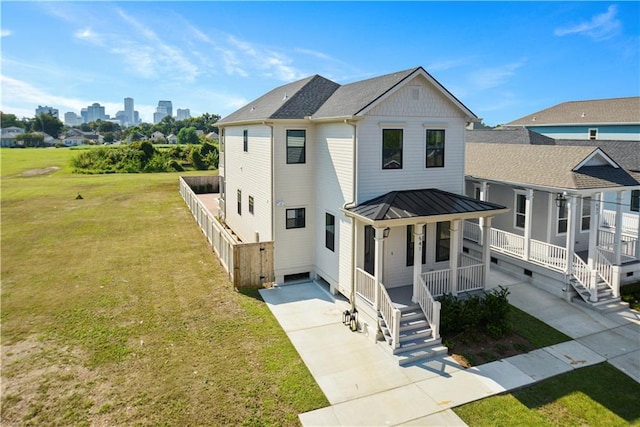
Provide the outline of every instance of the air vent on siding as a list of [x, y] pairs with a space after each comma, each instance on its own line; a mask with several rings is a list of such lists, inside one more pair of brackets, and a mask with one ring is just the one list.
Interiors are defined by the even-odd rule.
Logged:
[[419, 97], [420, 91], [419, 87], [412, 87], [411, 90], [411, 98], [414, 100], [419, 100]]

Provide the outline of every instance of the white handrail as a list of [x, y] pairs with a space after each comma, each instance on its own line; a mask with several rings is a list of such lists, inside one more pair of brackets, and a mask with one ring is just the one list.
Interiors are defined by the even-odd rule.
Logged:
[[480, 240], [481, 230], [479, 224], [466, 220], [464, 223], [463, 234], [463, 238], [480, 244]]
[[566, 248], [531, 239], [530, 244], [529, 260], [559, 271], [565, 271], [567, 266], [567, 253]]
[[525, 241], [523, 236], [518, 235], [494, 228], [491, 228], [491, 248], [497, 251], [513, 255], [520, 258], [524, 258], [524, 247]]
[[386, 324], [392, 339], [391, 345], [394, 349], [400, 346], [399, 340], [400, 324], [400, 319], [401, 315], [400, 310], [395, 308], [383, 284], [381, 282], [378, 286], [380, 287], [380, 306], [379, 310]]
[[375, 277], [366, 272], [360, 268], [356, 268], [356, 292], [373, 304], [375, 299], [375, 292], [376, 282]]
[[430, 294], [435, 296], [439, 296], [453, 292], [450, 286], [450, 279], [451, 269], [444, 269], [446, 270], [441, 270], [422, 273], [420, 277], [422, 281], [429, 290]]
[[457, 283], [458, 292], [463, 292], [475, 290], [484, 289], [484, 264], [477, 264], [463, 267], [459, 267], [457, 272], [458, 276]]
[[572, 274], [576, 279], [576, 280], [586, 288], [592, 297], [597, 296], [597, 289], [593, 289], [591, 278], [591, 271], [586, 263], [575, 253], [573, 257]]
[[606, 255], [599, 249], [596, 249], [595, 264], [598, 274], [612, 291], [613, 297], [619, 297], [619, 281], [616, 277], [615, 273], [616, 267], [608, 260]]
[[416, 297], [417, 301], [423, 311], [432, 331], [432, 334], [435, 339], [440, 339], [439, 329], [440, 331], [440, 317], [441, 303], [434, 298], [427, 287], [421, 276]]

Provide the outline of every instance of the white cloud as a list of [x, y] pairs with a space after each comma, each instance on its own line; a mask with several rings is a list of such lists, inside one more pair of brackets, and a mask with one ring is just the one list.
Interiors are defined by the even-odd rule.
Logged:
[[467, 58], [456, 58], [454, 59], [449, 59], [432, 62], [425, 67], [428, 72], [433, 72], [447, 70], [461, 66], [467, 64], [470, 60]]
[[496, 67], [482, 69], [474, 71], [470, 78], [471, 83], [475, 86], [476, 89], [483, 90], [502, 85], [510, 78], [515, 75], [516, 71], [525, 65], [527, 61], [526, 57], [515, 62]]
[[564, 36], [574, 34], [584, 35], [596, 40], [602, 40], [611, 38], [619, 34], [621, 29], [621, 22], [616, 18], [617, 12], [617, 8], [614, 4], [608, 7], [607, 12], [595, 16], [589, 21], [558, 28], [555, 29], [554, 34], [557, 36]]
[[0, 37], [7, 37], [12, 35], [13, 34], [11, 30], [4, 28], [1, 30], [0, 31]]
[[[90, 104], [87, 101], [53, 95], [30, 84], [4, 75], [0, 75], [0, 84], [2, 87], [2, 104], [1, 108], [3, 112], [9, 112], [19, 110], [24, 111], [26, 105], [49, 105], [56, 106], [61, 112], [66, 111], [80, 111], [80, 109]], [[27, 117], [35, 115], [35, 110], [33, 107]]]

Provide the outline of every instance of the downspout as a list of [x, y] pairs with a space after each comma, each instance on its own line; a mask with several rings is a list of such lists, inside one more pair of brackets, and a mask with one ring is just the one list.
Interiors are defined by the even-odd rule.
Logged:
[[[352, 168], [352, 197], [350, 202], [346, 202], [343, 206], [343, 209], [345, 209], [356, 206], [357, 190], [358, 190], [357, 185], [357, 138], [356, 134], [357, 130], [357, 126], [355, 123], [345, 119], [344, 123], [353, 127], [352, 160], [353, 161]], [[350, 294], [350, 300], [352, 313], [355, 309], [355, 279], [356, 281], [355, 260], [356, 256], [355, 237], [356, 226], [354, 217], [350, 217], [351, 225], [351, 248], [352, 252], [351, 257], [351, 268], [352, 276]]]

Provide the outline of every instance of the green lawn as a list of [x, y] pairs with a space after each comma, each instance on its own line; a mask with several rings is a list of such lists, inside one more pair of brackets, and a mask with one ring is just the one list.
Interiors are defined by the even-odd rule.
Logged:
[[615, 426], [640, 425], [640, 407], [638, 398], [640, 394], [640, 385], [632, 379], [607, 363], [583, 368], [555, 377], [520, 390], [488, 398], [452, 409], [464, 422], [471, 426]]
[[[2, 333], [2, 399], [0, 425], [298, 425], [297, 414], [329, 404], [274, 317], [255, 291], [235, 292], [178, 193], [178, 174], [70, 175], [67, 159], [78, 152], [66, 149], [2, 149], [1, 311]], [[27, 177], [19, 175], [26, 170], [53, 167], [63, 168], [54, 173]]]

